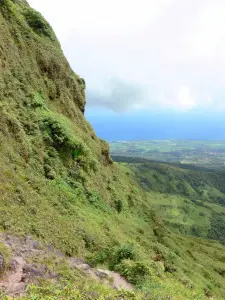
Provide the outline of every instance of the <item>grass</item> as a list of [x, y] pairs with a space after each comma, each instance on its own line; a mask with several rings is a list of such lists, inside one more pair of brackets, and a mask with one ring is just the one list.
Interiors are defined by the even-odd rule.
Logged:
[[11, 254], [9, 250], [4, 244], [0, 243], [0, 254], [4, 259], [3, 263], [3, 267], [0, 271], [0, 278], [3, 277], [9, 266], [10, 261], [11, 257]]
[[[140, 163], [138, 159], [136, 163], [133, 158], [130, 164], [124, 163], [120, 164], [130, 168], [130, 174], [137, 179], [142, 186], [147, 192], [147, 196], [150, 202], [159, 215], [169, 227], [178, 232], [186, 234], [224, 241], [224, 224], [225, 210], [224, 203], [225, 199], [224, 182], [224, 176], [222, 171], [213, 171], [199, 167], [181, 166], [174, 164], [170, 164], [147, 161]], [[128, 160], [121, 157], [120, 160]], [[217, 227], [220, 222], [221, 226]]]
[[[96, 264], [119, 271], [135, 284], [136, 294], [115, 291], [71, 273], [62, 262], [61, 273], [66, 282], [51, 283], [45, 281], [30, 287], [24, 299], [69, 299], [73, 296], [77, 299], [103, 299], [107, 297], [115, 298], [125, 294], [124, 299], [141, 299], [150, 293], [152, 299], [169, 299], [204, 299], [212, 294], [218, 299], [224, 299], [225, 295], [223, 287], [224, 248], [220, 243], [182, 235], [167, 228], [158, 214], [157, 202], [162, 204], [161, 199], [173, 206], [172, 217], [180, 222], [182, 213], [173, 195], [163, 197], [158, 191], [145, 192], [133, 176], [133, 170], [124, 165], [120, 166], [111, 160], [107, 143], [98, 139], [90, 125], [83, 116], [85, 104], [85, 82], [72, 71], [49, 27], [39, 14], [35, 13], [21, 1], [3, 0], [0, 7], [0, 20], [1, 26], [0, 41], [1, 45], [0, 57], [4, 64], [0, 77], [0, 172], [0, 229], [5, 232], [21, 236], [29, 235], [60, 250], [68, 256], [82, 257]], [[185, 199], [180, 196], [180, 207], [184, 204]], [[213, 208], [215, 204], [207, 202], [207, 207]], [[166, 222], [170, 216], [162, 215]], [[211, 194], [216, 191], [211, 189], [207, 192]], [[189, 213], [188, 225], [192, 222]], [[51, 266], [52, 261], [44, 262]], [[160, 189], [162, 185], [158, 184], [156, 188]]]

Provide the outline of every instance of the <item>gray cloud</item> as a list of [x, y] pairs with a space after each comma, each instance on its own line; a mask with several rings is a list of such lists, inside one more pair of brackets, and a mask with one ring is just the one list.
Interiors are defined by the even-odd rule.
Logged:
[[111, 109], [116, 112], [123, 112], [130, 109], [140, 108], [145, 102], [144, 94], [144, 89], [137, 85], [123, 81], [119, 79], [114, 78], [109, 81], [105, 86], [104, 90], [100, 90], [96, 89], [96, 90], [87, 89], [86, 95], [87, 97], [87, 102], [89, 107], [105, 107]]

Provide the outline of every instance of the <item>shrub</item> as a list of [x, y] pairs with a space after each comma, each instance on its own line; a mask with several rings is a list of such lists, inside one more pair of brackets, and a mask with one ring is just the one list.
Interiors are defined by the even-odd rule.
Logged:
[[135, 253], [133, 248], [132, 245], [124, 245], [114, 248], [110, 256], [109, 267], [112, 270], [116, 268], [116, 267], [122, 260], [127, 259], [133, 260], [135, 257]]
[[123, 208], [123, 204], [122, 200], [118, 199], [119, 200], [115, 200], [114, 205], [115, 208], [118, 213], [120, 213], [121, 212]]
[[51, 27], [48, 22], [44, 19], [40, 13], [30, 8], [26, 8], [24, 12], [24, 16], [28, 24], [33, 30], [35, 32], [38, 34], [42, 34], [48, 37], [53, 40], [55, 40], [55, 36]]
[[89, 201], [94, 207], [102, 210], [106, 212], [109, 212], [110, 208], [109, 207], [105, 202], [102, 196], [95, 191], [91, 192], [87, 192], [87, 197]]
[[172, 273], [177, 272], [177, 269], [172, 263], [164, 262], [165, 270], [165, 272]]
[[46, 164], [44, 166], [45, 177], [51, 180], [55, 179], [56, 178], [56, 174], [55, 172], [50, 165]]
[[31, 107], [36, 108], [41, 107], [45, 108], [45, 103], [42, 95], [40, 94], [42, 93], [32, 93], [30, 96], [31, 100], [31, 104], [30, 102]]
[[146, 278], [151, 275], [150, 269], [149, 268], [145, 263], [141, 262], [135, 262], [131, 260], [127, 259], [129, 260], [123, 260], [119, 266], [118, 265], [117, 269], [122, 275], [126, 277], [129, 282], [135, 285], [141, 285]]
[[102, 201], [102, 197], [96, 192], [93, 192], [89, 194], [89, 201], [90, 203], [94, 203], [101, 202]]
[[1, 277], [8, 267], [9, 261], [10, 261], [11, 255], [8, 249], [4, 244], [0, 243], [0, 254], [3, 258], [4, 259], [3, 263], [3, 267], [4, 268], [0, 269], [0, 277]]
[[79, 84], [83, 86], [83, 88], [86, 88], [86, 83], [84, 79], [85, 78], [78, 77], [77, 81], [78, 81]]
[[100, 251], [96, 254], [88, 256], [87, 259], [88, 263], [93, 267], [99, 264], [101, 264], [105, 263], [108, 259], [110, 255], [110, 251], [107, 247], [106, 249], [104, 249]]
[[63, 146], [72, 148], [73, 151], [77, 150], [82, 153], [83, 148], [84, 148], [82, 144], [79, 140], [75, 139], [69, 129], [68, 130], [69, 127], [65, 120], [58, 115], [49, 112], [45, 114], [44, 113], [42, 120], [42, 128], [45, 132], [45, 134], [49, 136], [49, 141], [51, 141], [55, 148], [57, 148]]
[[77, 166], [81, 168], [88, 173], [90, 169], [96, 172], [98, 164], [97, 160], [93, 157], [90, 150], [80, 138], [74, 135], [70, 128], [71, 125], [67, 119], [58, 114], [54, 113], [50, 111], [42, 111], [40, 123], [41, 130], [44, 132], [44, 138], [47, 144], [52, 147], [52, 146], [59, 152], [61, 157], [64, 161], [68, 161], [72, 160], [77, 163]]
[[200, 216], [204, 217], [205, 215], [205, 213], [201, 212], [200, 211], [199, 216]]

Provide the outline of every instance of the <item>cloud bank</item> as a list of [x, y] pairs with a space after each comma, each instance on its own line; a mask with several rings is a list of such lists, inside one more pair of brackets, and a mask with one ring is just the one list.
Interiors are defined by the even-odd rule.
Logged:
[[124, 81], [120, 80], [116, 78], [113, 78], [107, 82], [103, 89], [99, 90], [98, 89], [94, 90], [87, 90], [87, 97], [89, 100], [89, 107], [104, 107], [112, 110], [116, 112], [125, 112], [128, 108], [133, 109], [137, 109], [141, 108], [146, 105], [145, 98], [145, 94], [143, 89], [138, 85], [130, 84]]
[[85, 78], [87, 83], [87, 102], [89, 107], [102, 106], [119, 112], [128, 110], [157, 108], [166, 109], [186, 110], [205, 109], [218, 110], [225, 109], [225, 0], [142, 0], [138, 1], [134, 0], [107, 0], [85, 0], [81, 1], [73, 0], [28, 0], [32, 6], [41, 11], [53, 26], [60, 40], [67, 57], [75, 71]]

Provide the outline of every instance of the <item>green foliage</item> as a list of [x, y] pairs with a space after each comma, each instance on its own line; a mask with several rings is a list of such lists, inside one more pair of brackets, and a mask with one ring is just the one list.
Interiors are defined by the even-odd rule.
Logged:
[[86, 150], [84, 144], [77, 138], [75, 138], [69, 128], [69, 125], [65, 119], [58, 115], [51, 112], [48, 112], [43, 115], [41, 122], [42, 120], [42, 127], [48, 137], [48, 141], [57, 148], [61, 147], [62, 146], [67, 147], [77, 152], [82, 154], [86, 154], [85, 151]]
[[88, 192], [87, 195], [89, 201], [91, 205], [106, 212], [109, 212], [109, 207], [104, 201], [103, 197], [95, 191], [91, 192]]
[[[181, 235], [179, 230], [169, 231], [173, 224], [182, 227], [187, 234], [197, 224], [206, 237], [210, 229], [212, 213], [220, 214], [225, 209], [220, 205], [223, 201], [223, 173], [205, 174], [203, 187], [195, 183], [200, 173], [193, 174], [190, 168], [185, 171], [176, 171], [176, 165], [171, 172], [165, 166], [151, 171], [148, 167], [138, 170], [145, 172], [147, 190], [143, 190], [135, 179], [134, 169], [112, 163], [107, 143], [98, 139], [90, 125], [83, 116], [85, 101], [84, 91], [85, 83], [78, 75], [74, 74], [55, 40], [51, 30], [39, 14], [35, 13], [22, 1], [3, 0], [0, 7], [1, 30], [0, 35], [0, 58], [4, 65], [0, 74], [0, 195], [0, 230], [23, 237], [30, 235], [46, 244], [51, 245], [69, 256], [81, 257], [92, 256], [93, 264], [101, 264], [114, 270], [118, 269], [140, 289], [150, 294], [152, 299], [205, 299], [205, 292], [209, 290], [218, 299], [225, 299], [223, 270], [225, 270], [224, 247], [216, 242]], [[61, 264], [56, 268], [64, 282], [57, 283], [42, 281], [31, 287], [23, 298], [32, 299], [89, 299], [120, 298], [139, 299], [139, 292], [133, 293], [113, 290], [73, 275]], [[205, 216], [199, 216], [199, 212], [204, 212]], [[167, 222], [165, 227], [160, 218]], [[99, 294], [93, 294], [93, 290]]]
[[118, 213], [121, 213], [123, 208], [123, 203], [121, 199], [116, 199], [114, 202], [115, 209], [116, 209]]
[[10, 254], [9, 250], [4, 244], [0, 243], [0, 254], [3, 256], [4, 262], [3, 270], [0, 271], [0, 278], [3, 274], [7, 269], [10, 261], [11, 256], [11, 252]]
[[141, 286], [145, 280], [150, 278], [151, 274], [149, 267], [144, 263], [139, 261], [135, 262], [131, 260], [125, 259], [127, 260], [124, 260], [118, 265], [116, 269], [124, 276], [128, 279], [127, 280], [136, 286]]
[[55, 147], [59, 152], [63, 154], [63, 159], [75, 160], [81, 168], [82, 167], [86, 172], [90, 169], [96, 171], [97, 169], [97, 163], [96, 159], [91, 156], [91, 152], [90, 150], [79, 137], [75, 136], [70, 129], [70, 124], [66, 119], [61, 116], [50, 111], [42, 113], [41, 122], [41, 127], [45, 135], [45, 139], [48, 144]]
[[103, 264], [109, 259], [111, 250], [108, 248], [104, 249], [103, 249], [98, 252], [98, 253], [93, 255], [93, 254], [88, 256], [87, 259], [88, 263], [92, 266], [94, 267], [95, 266]]
[[211, 228], [208, 234], [208, 238], [213, 239], [221, 240], [221, 241], [225, 242], [225, 219], [220, 216], [214, 214], [212, 218]]
[[109, 266], [112, 270], [116, 268], [118, 264], [120, 264], [122, 260], [128, 259], [133, 260], [135, 257], [135, 252], [133, 246], [128, 244], [127, 246], [126, 244], [114, 248], [110, 254], [109, 259]]
[[96, 254], [89, 256], [88, 259], [89, 263], [93, 266], [95, 266], [99, 264], [107, 263], [110, 269], [112, 270], [116, 270], [122, 261], [127, 259], [131, 260], [135, 259], [136, 255], [133, 246], [128, 244], [123, 244], [125, 245], [107, 247], [103, 249]]
[[40, 13], [30, 8], [27, 8], [27, 6], [24, 10], [24, 16], [29, 26], [33, 29], [35, 33], [42, 35], [44, 35], [48, 37], [54, 41], [56, 39], [54, 33], [52, 29], [48, 23], [42, 16]]
[[84, 79], [85, 78], [78, 77], [78, 81], [80, 85], [81, 84], [85, 90], [86, 87], [86, 83]]
[[32, 93], [30, 97], [31, 98], [31, 102], [30, 104], [32, 108], [45, 108], [46, 110], [45, 102], [41, 93]]
[[90, 203], [94, 204], [101, 203], [103, 200], [101, 196], [96, 192], [93, 192], [89, 194], [89, 199]]
[[[166, 224], [172, 229], [183, 234], [187, 234], [199, 237], [204, 237], [216, 239], [223, 241], [224, 232], [223, 227], [225, 220], [225, 210], [223, 204], [225, 197], [223, 180], [225, 178], [222, 171], [211, 171], [198, 167], [188, 167], [156, 162], [145, 161], [145, 163], [138, 163], [126, 164], [140, 183], [144, 189], [150, 193], [154, 191], [158, 193], [156, 198], [150, 197], [155, 210], [159, 213]], [[159, 241], [160, 237], [154, 229], [154, 232]], [[161, 233], [163, 237], [164, 228]], [[220, 222], [216, 222], [219, 217]]]
[[45, 283], [42, 287], [33, 285], [28, 287], [28, 292], [27, 290], [28, 295], [21, 297], [21, 300], [31, 299], [40, 300], [38, 299], [54, 300], [63, 299], [90, 300], [118, 299], [131, 300], [140, 300], [149, 299], [151, 298], [146, 298], [140, 293], [134, 293], [136, 292], [122, 290], [118, 291], [109, 287], [106, 287], [100, 283], [96, 283], [88, 281], [81, 280], [77, 282], [70, 281], [64, 282], [58, 285], [49, 283], [47, 284]]

